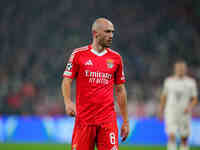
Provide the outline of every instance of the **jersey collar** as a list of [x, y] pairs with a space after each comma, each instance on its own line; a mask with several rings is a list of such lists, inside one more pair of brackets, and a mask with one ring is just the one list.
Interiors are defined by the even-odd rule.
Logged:
[[105, 49], [101, 52], [100, 53], [96, 51], [93, 49], [91, 49], [91, 52], [96, 55], [98, 56], [102, 56], [106, 54], [107, 52], [107, 50]]

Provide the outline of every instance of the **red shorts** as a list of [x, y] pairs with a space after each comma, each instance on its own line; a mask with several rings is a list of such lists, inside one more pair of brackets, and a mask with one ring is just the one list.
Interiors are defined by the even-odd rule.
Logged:
[[102, 125], [84, 125], [79, 123], [75, 123], [75, 125], [72, 140], [72, 150], [94, 150], [96, 144], [98, 150], [118, 150], [118, 130], [117, 123], [118, 122], [114, 121], [113, 122], [101, 124]]

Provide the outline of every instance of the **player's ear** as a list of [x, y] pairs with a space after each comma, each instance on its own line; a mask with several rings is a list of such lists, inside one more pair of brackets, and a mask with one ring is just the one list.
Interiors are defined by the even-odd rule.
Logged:
[[97, 37], [97, 32], [93, 30], [92, 33], [93, 37]]

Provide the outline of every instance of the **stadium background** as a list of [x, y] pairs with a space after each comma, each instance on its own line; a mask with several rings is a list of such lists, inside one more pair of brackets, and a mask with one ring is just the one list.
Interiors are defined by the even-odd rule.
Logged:
[[[186, 60], [190, 67], [189, 74], [196, 78], [199, 87], [200, 81], [200, 41], [200, 2], [197, 0], [165, 0], [167, 1], [155, 0], [150, 1], [142, 0], [119, 0], [99, 1], [89, 0], [85, 1], [61, 0], [54, 1], [48, 0], [9, 0], [1, 2], [0, 8], [0, 98], [0, 142], [10, 144], [0, 144], [0, 148], [9, 149], [17, 149], [18, 146], [11, 144], [17, 142], [36, 142], [27, 136], [28, 131], [37, 131], [38, 135], [44, 131], [44, 127], [45, 121], [40, 125], [41, 120], [49, 120], [43, 118], [51, 118], [56, 127], [50, 131], [54, 132], [59, 124], [55, 120], [60, 118], [64, 119], [70, 119], [65, 116], [63, 101], [60, 90], [62, 75], [68, 58], [73, 49], [82, 46], [89, 44], [91, 41], [91, 24], [97, 17], [105, 17], [109, 19], [114, 23], [116, 30], [115, 36], [112, 48], [117, 50], [122, 56], [124, 60], [127, 84], [129, 115], [134, 122], [142, 121], [140, 125], [141, 129], [146, 129], [145, 119], [160, 126], [159, 132], [154, 126], [145, 132], [148, 136], [142, 138], [143, 143], [139, 143], [140, 145], [147, 144], [147, 150], [153, 144], [165, 144], [166, 140], [163, 129], [163, 123], [158, 122], [155, 117], [157, 111], [159, 100], [159, 95], [162, 88], [162, 83], [165, 77], [171, 73], [173, 61], [178, 58], [182, 58]], [[200, 126], [199, 118], [200, 116], [200, 103], [193, 112], [194, 124], [193, 129], [197, 136]], [[157, 133], [158, 137], [151, 141], [153, 133]], [[134, 140], [140, 140], [134, 136], [132, 144], [138, 144]], [[67, 149], [62, 145], [54, 145], [60, 147], [57, 149]], [[54, 140], [49, 140], [50, 143], [61, 142]], [[132, 130], [140, 135], [139, 129]], [[165, 141], [160, 143], [158, 142], [161, 137]], [[72, 126], [73, 121], [65, 124]], [[40, 117], [37, 122], [34, 116]], [[24, 118], [29, 118], [27, 123]], [[24, 144], [19, 148], [23, 149]], [[197, 146], [200, 142], [197, 140]], [[21, 125], [22, 127], [16, 128]]]

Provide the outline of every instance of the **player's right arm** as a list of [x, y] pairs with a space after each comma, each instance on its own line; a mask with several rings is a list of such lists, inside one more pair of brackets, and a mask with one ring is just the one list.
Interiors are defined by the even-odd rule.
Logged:
[[74, 51], [71, 55], [69, 59], [68, 63], [65, 70], [63, 74], [63, 79], [61, 87], [62, 89], [62, 94], [64, 98], [65, 109], [67, 114], [70, 116], [75, 116], [76, 114], [76, 112], [75, 105], [71, 99], [71, 92], [72, 80], [75, 78], [79, 68], [78, 61], [76, 53], [76, 51]]
[[167, 81], [165, 81], [164, 84], [163, 90], [160, 97], [160, 104], [158, 112], [158, 117], [161, 121], [163, 119], [163, 115], [166, 103], [167, 95], [168, 91], [167, 93], [168, 89], [167, 91]]
[[161, 94], [160, 99], [160, 103], [158, 115], [158, 116], [161, 121], [163, 119], [163, 115], [165, 107], [166, 101], [166, 95], [165, 94]]
[[68, 78], [64, 78], [62, 82], [62, 94], [64, 98], [65, 109], [67, 114], [67, 115], [71, 116], [75, 116], [76, 112], [75, 105], [72, 101], [71, 98], [71, 91], [72, 79]]

